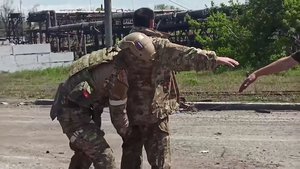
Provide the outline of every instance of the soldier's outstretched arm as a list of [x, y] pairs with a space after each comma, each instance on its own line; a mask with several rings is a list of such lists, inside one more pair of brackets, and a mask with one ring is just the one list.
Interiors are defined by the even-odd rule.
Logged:
[[195, 71], [206, 70], [213, 70], [216, 66], [221, 65], [226, 65], [232, 67], [239, 65], [239, 64], [236, 60], [226, 57], [218, 57], [214, 51], [210, 51], [198, 49], [193, 47], [189, 47], [172, 43], [169, 40], [161, 38], [154, 38], [153, 43], [156, 49], [159, 58], [156, 58], [160, 63], [168, 67], [173, 70], [180, 71], [197, 70]]

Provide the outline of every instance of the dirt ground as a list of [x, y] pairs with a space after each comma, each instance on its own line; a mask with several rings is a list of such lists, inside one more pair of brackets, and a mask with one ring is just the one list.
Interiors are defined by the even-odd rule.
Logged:
[[[269, 114], [261, 113], [256, 113], [252, 111], [202, 111], [194, 113], [179, 113], [171, 116], [171, 131], [172, 163], [173, 169], [265, 169], [278, 168], [287, 169], [300, 169], [300, 112], [273, 112]], [[49, 107], [25, 106], [8, 106], [0, 105], [0, 169], [67, 169], [72, 152], [68, 147], [68, 141], [65, 135], [63, 135], [60, 127], [57, 121], [51, 121], [49, 117]], [[120, 163], [121, 149], [121, 140], [111, 125], [108, 113], [106, 111], [103, 115], [103, 129], [105, 130], [107, 139], [114, 151], [118, 164]], [[144, 169], [150, 169], [149, 168], [144, 155]]]

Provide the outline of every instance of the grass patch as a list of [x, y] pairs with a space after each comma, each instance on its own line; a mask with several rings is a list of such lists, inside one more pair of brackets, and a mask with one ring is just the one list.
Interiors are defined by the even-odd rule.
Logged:
[[18, 98], [22, 99], [39, 98], [53, 98], [57, 87], [59, 83], [60, 83], [66, 79], [68, 75], [68, 68], [64, 68], [60, 67], [61, 68], [49, 68], [44, 70], [36, 71], [23, 71], [12, 73], [0, 73], [0, 79], [1, 83], [0, 84], [1, 91], [0, 92], [0, 98]]
[[[246, 70], [229, 71], [221, 73], [201, 72], [195, 72], [191, 71], [187, 72], [181, 72], [176, 75], [179, 86], [181, 92], [198, 92], [198, 95], [187, 95], [187, 100], [196, 101], [202, 100], [225, 101], [265, 101], [296, 102], [300, 102], [299, 92], [300, 80], [300, 68], [292, 70], [274, 75], [271, 75], [259, 78], [257, 81], [250, 86], [242, 93], [238, 93], [239, 88], [241, 84], [245, 79], [248, 71]], [[288, 92], [290, 91], [299, 91], [297, 92]]]
[[[237, 92], [242, 82], [245, 80], [247, 72], [246, 70], [239, 70], [237, 71], [231, 71], [220, 73], [215, 74], [210, 72], [192, 72], [194, 71], [177, 73], [177, 79], [179, 86], [182, 91], [187, 91], [191, 90], [194, 91], [217, 92], [222, 92], [226, 91], [231, 92]], [[260, 78], [246, 90], [246, 92], [257, 91], [286, 91], [299, 90], [299, 86], [300, 78], [299, 80], [300, 72], [299, 68], [287, 72], [274, 75], [267, 76]]]
[[[247, 70], [241, 70], [212, 73], [213, 72], [193, 72], [195, 71], [177, 73], [177, 80], [181, 92], [198, 92], [198, 94], [190, 94], [185, 96], [188, 101], [213, 100], [214, 101], [267, 101], [294, 102], [300, 102], [299, 92], [300, 80], [300, 67], [286, 72], [268, 76], [258, 79], [256, 83], [252, 84], [246, 91], [241, 94], [237, 92], [240, 85], [246, 77]], [[68, 76], [68, 68], [51, 68], [39, 71], [24, 71], [13, 73], [0, 73], [0, 98], [30, 99], [45, 98], [53, 98], [58, 84], [64, 81]], [[299, 91], [297, 92], [293, 92], [286, 94], [286, 91]]]

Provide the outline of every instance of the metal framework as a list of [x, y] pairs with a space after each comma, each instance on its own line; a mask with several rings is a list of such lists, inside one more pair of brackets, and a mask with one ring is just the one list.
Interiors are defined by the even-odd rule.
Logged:
[[8, 22], [7, 39], [11, 42], [15, 42], [13, 43], [19, 44], [23, 42], [23, 38], [22, 37], [24, 36], [23, 25], [23, 17], [21, 13], [10, 13], [8, 16]]
[[[55, 52], [66, 51], [73, 51], [79, 57], [89, 52], [105, 47], [105, 39], [104, 16], [104, 12], [81, 12], [57, 13], [53, 10], [41, 11], [28, 14], [27, 21], [29, 28], [26, 32], [26, 43], [36, 44], [37, 43], [51, 43], [51, 50]], [[204, 10], [186, 11], [155, 11], [156, 18], [155, 22], [158, 30], [171, 33], [171, 41], [181, 44], [192, 46], [201, 47], [194, 39], [195, 30], [190, 30], [189, 26], [186, 20], [186, 16], [188, 15], [192, 18], [197, 20], [202, 21], [209, 16], [209, 10], [205, 9]], [[133, 17], [133, 12], [124, 12], [115, 12], [112, 14], [113, 36], [113, 43], [115, 43], [129, 33], [133, 23], [132, 19]], [[23, 37], [23, 34], [14, 33], [14, 38]], [[16, 32], [19, 27], [14, 27], [12, 32]], [[22, 23], [18, 19], [16, 23]], [[12, 17], [15, 18], [21, 18], [17, 17]]]

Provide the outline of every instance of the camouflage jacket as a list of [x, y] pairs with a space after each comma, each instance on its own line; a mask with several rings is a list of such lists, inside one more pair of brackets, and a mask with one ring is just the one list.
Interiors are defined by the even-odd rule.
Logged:
[[[136, 31], [144, 33], [149, 36], [153, 37], [153, 45], [155, 46], [156, 52], [153, 62], [147, 63], [134, 59], [128, 62], [128, 79], [129, 87], [128, 91], [127, 112], [130, 123], [141, 125], [149, 123], [154, 123], [161, 119], [165, 118], [173, 112], [178, 110], [178, 106], [177, 99], [173, 92], [172, 92], [174, 88], [171, 76], [171, 71], [204, 70], [210, 70], [215, 67], [216, 59], [215, 61], [216, 56], [215, 52], [198, 49], [175, 44], [164, 38], [167, 34], [155, 31], [145, 28], [133, 28], [132, 32]], [[135, 57], [127, 57], [131, 59]]]
[[[127, 98], [127, 89], [128, 87], [126, 70], [118, 63], [116, 61], [117, 53], [106, 52], [106, 48], [84, 56], [72, 64], [70, 72], [70, 76], [65, 82], [60, 85], [51, 109], [50, 115], [52, 119], [57, 118], [61, 121], [71, 121], [74, 123], [89, 123], [90, 119], [86, 115], [90, 113], [95, 122], [100, 123], [100, 116], [104, 107], [108, 105], [110, 109], [122, 115], [125, 113], [125, 109]], [[122, 119], [123, 125], [128, 125], [128, 120], [126, 119]], [[127, 118], [127, 115], [122, 117]]]

